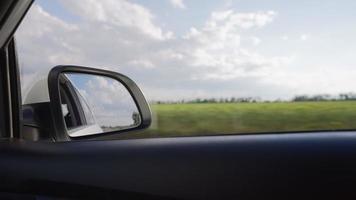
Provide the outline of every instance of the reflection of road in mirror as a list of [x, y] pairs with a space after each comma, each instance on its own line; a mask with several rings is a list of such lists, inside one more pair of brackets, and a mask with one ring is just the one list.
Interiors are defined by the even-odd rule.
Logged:
[[139, 126], [141, 120], [138, 109], [131, 95], [123, 84], [116, 80], [108, 77], [87, 74], [73, 73], [65, 73], [66, 76], [73, 88], [75, 99], [79, 102], [78, 111], [84, 126], [95, 125], [101, 128], [103, 132], [108, 132], [127, 129]]
[[115, 131], [128, 129], [130, 128], [139, 126], [140, 122], [140, 116], [138, 112], [134, 112], [133, 114], [132, 112], [132, 116], [133, 124], [128, 126], [104, 126], [106, 125], [101, 126], [102, 130], [105, 132], [110, 132]]

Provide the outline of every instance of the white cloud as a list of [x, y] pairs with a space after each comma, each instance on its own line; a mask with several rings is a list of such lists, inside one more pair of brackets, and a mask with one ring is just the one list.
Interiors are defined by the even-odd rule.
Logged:
[[[33, 77], [34, 71], [41, 71], [48, 74], [49, 69], [58, 64], [73, 64], [110, 69], [128, 75], [138, 82], [150, 99], [173, 99], [188, 98], [192, 96], [222, 96], [247, 95], [261, 93], [261, 95], [274, 84], [278, 91], [283, 91], [278, 84], [273, 82], [256, 86], [262, 80], [267, 79], [277, 70], [291, 62], [292, 58], [283, 56], [266, 56], [256, 52], [256, 48], [250, 49], [251, 45], [260, 45], [260, 38], [255, 37], [247, 32], [252, 30], [257, 31], [271, 23], [277, 15], [274, 11], [239, 13], [232, 10], [213, 12], [202, 27], [193, 27], [181, 37], [173, 37], [173, 33], [155, 24], [154, 15], [145, 7], [122, 0], [118, 1], [103, 0], [105, 1], [94, 1], [85, 6], [75, 1], [62, 1], [64, 6], [80, 17], [80, 20], [72, 22], [64, 21], [44, 11], [40, 6], [36, 5], [32, 8], [27, 18], [21, 26], [18, 34], [20, 62], [25, 59], [23, 70], [27, 77]], [[242, 41], [250, 41], [246, 47]], [[125, 11], [126, 7], [130, 11]]]
[[80, 1], [72, 1], [62, 0], [61, 2], [69, 9], [75, 14], [81, 16], [83, 19], [88, 20], [92, 23], [105, 24], [108, 28], [113, 29], [123, 27], [130, 28], [137, 32], [138, 31], [160, 40], [169, 39], [173, 37], [172, 32], [165, 32], [159, 27], [154, 24], [154, 17], [150, 10], [138, 4], [133, 3], [126, 0], [103, 0], [99, 1], [93, 0], [89, 0], [84, 4]]
[[80, 82], [84, 78], [89, 79], [83, 84], [75, 84], [77, 89], [86, 100], [89, 105], [91, 110], [97, 121], [99, 125], [112, 126], [128, 126], [133, 124], [133, 119], [132, 117], [133, 113], [138, 113], [138, 110], [133, 99], [128, 91], [122, 84], [115, 80], [110, 78], [98, 77], [87, 75], [84, 77], [80, 75], [71, 75], [70, 80], [74, 83], [79, 80]]
[[151, 61], [142, 59], [140, 60], [133, 60], [128, 62], [128, 64], [133, 66], [140, 67], [149, 68], [147, 69], [153, 68], [155, 67], [153, 63]]
[[[210, 18], [202, 28], [200, 29], [194, 27], [183, 37], [186, 44], [180, 51], [185, 52], [181, 54], [188, 55], [189, 62], [185, 65], [190, 65], [196, 68], [200, 68], [202, 72], [193, 75], [194, 80], [201, 79], [205, 80], [210, 79], [222, 79], [226, 80], [249, 76], [262, 76], [266, 75], [290, 59], [283, 57], [265, 57], [248, 49], [241, 44], [241, 39], [243, 37], [243, 31], [247, 29], [257, 28], [261, 28], [272, 22], [277, 13], [273, 11], [250, 13], [237, 13], [232, 10], [225, 11], [213, 12]], [[260, 39], [256, 37], [246, 37], [251, 40], [253, 45], [259, 45]]]
[[30, 82], [39, 78], [34, 74], [41, 74], [41, 76], [47, 75], [51, 68], [61, 63], [73, 63], [78, 62], [79, 64], [83, 57], [81, 49], [77, 46], [71, 43], [70, 40], [73, 34], [79, 31], [79, 27], [77, 25], [68, 23], [58, 18], [51, 15], [42, 9], [40, 6], [34, 5], [26, 17], [16, 33], [16, 36], [19, 40], [18, 44], [19, 56], [19, 63], [21, 66], [21, 73], [24, 78], [21, 83], [24, 89], [25, 88], [30, 85]]
[[264, 84], [278, 85], [282, 85], [294, 92], [288, 95], [312, 95], [324, 93], [335, 95], [341, 93], [345, 93], [356, 90], [354, 88], [355, 83], [354, 78], [356, 71], [354, 67], [346, 67], [347, 70], [342, 70], [330, 66], [326, 66], [320, 67], [313, 67], [315, 68], [306, 67], [306, 69], [292, 73], [287, 70], [281, 70], [270, 75], [270, 78], [261, 80]]
[[285, 35], [280, 38], [285, 41], [289, 40], [289, 37]]
[[245, 29], [247, 29], [255, 27], [262, 27], [272, 22], [274, 18], [277, 14], [275, 11], [257, 12], [243, 13], [237, 13], [232, 10], [225, 10], [227, 11], [223, 11], [213, 12], [209, 21], [207, 24], [207, 27], [213, 28], [222, 24], [227, 28], [232, 29], [237, 27]]
[[249, 38], [251, 39], [253, 45], [257, 46], [258, 45], [261, 43], [261, 39], [257, 37], [253, 37]]
[[300, 34], [300, 39], [301, 41], [305, 41], [309, 39], [311, 37], [307, 34], [302, 34], [301, 36]]
[[187, 7], [185, 5], [183, 1], [184, 0], [169, 0], [172, 5], [177, 8], [183, 9]]

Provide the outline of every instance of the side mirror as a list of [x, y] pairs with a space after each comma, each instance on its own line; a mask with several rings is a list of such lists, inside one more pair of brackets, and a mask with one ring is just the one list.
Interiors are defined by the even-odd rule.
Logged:
[[93, 137], [105, 134], [113, 134], [143, 129], [149, 127], [151, 120], [151, 114], [149, 106], [143, 94], [136, 84], [130, 78], [118, 73], [99, 69], [76, 66], [56, 66], [50, 72], [48, 78], [48, 83], [51, 111], [54, 122], [55, 136], [55, 140], [71, 140], [81, 138]]

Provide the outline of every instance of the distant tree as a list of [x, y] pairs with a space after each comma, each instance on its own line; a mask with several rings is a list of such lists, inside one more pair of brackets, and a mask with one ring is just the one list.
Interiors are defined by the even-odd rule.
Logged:
[[296, 96], [291, 100], [295, 102], [304, 101], [308, 101], [309, 99], [310, 98], [306, 95], [299, 95], [297, 96]]
[[138, 112], [134, 112], [132, 115], [132, 118], [134, 122], [134, 125], [136, 125], [140, 124], [140, 116]]

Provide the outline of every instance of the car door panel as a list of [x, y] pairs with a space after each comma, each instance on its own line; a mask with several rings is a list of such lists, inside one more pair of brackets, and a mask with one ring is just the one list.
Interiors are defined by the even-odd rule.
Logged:
[[266, 197], [282, 197], [286, 194], [294, 196], [310, 194], [317, 196], [325, 194], [334, 195], [351, 195], [355, 193], [353, 188], [356, 182], [356, 134], [352, 132], [330, 132], [326, 133], [290, 134], [196, 137], [178, 138], [105, 141], [85, 141], [56, 143], [44, 142], [27, 142], [5, 143], [1, 144], [1, 177], [6, 177], [20, 184], [26, 184], [38, 189], [51, 183], [55, 185], [77, 185], [82, 187], [103, 188], [107, 190], [132, 194], [149, 195], [153, 197], [160, 197], [190, 199], [249, 198]]

